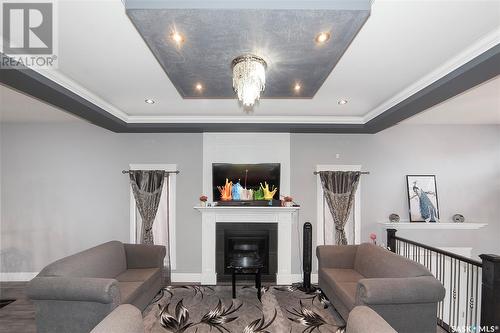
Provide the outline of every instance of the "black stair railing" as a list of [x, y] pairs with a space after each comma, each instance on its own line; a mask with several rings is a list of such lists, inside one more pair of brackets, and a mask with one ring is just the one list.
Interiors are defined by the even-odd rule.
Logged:
[[488, 254], [479, 255], [482, 261], [478, 261], [437, 248], [396, 236], [396, 229], [387, 229], [387, 246], [389, 250], [417, 262], [427, 267], [446, 289], [446, 297], [438, 304], [437, 317], [438, 325], [449, 332], [496, 332], [500, 324], [500, 256]]

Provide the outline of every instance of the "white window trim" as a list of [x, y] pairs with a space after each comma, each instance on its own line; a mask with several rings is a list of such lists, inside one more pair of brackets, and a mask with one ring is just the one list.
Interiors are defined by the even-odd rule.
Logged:
[[[170, 174], [169, 183], [169, 205], [168, 209], [169, 215], [169, 242], [170, 264], [171, 270], [176, 270], [176, 231], [175, 227], [176, 225], [175, 220], [176, 216], [175, 212], [176, 202], [176, 198], [175, 194], [176, 190], [176, 174]], [[129, 164], [129, 170], [154, 170], [177, 171], [177, 164]], [[136, 243], [136, 213], [137, 211], [136, 204], [132, 189], [130, 188], [130, 243]]]
[[[324, 210], [324, 197], [320, 177], [318, 175], [317, 177], [317, 238], [316, 245], [324, 245], [324, 218], [323, 214]], [[354, 212], [354, 240], [355, 244], [359, 244], [361, 241], [361, 180], [360, 182], [355, 195]], [[316, 171], [361, 171], [361, 165], [316, 165]]]

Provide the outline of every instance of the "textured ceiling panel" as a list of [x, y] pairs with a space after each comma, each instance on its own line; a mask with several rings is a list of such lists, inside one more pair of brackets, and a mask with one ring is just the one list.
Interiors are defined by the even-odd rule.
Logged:
[[[362, 9], [330, 9], [326, 10], [292, 9], [198, 9], [127, 8], [127, 13], [141, 35], [183, 98], [233, 98], [231, 61], [238, 56], [245, 54], [254, 54], [261, 57], [267, 62], [266, 89], [262, 98], [312, 98], [324, 82], [370, 14], [369, 7]], [[323, 45], [317, 45], [314, 40], [317, 34], [328, 30], [331, 34], [330, 40]], [[186, 38], [180, 48], [171, 39], [172, 31], [178, 31]], [[202, 82], [204, 89], [199, 93], [195, 88], [196, 82]], [[296, 82], [301, 84], [301, 90], [297, 94], [293, 88]]]

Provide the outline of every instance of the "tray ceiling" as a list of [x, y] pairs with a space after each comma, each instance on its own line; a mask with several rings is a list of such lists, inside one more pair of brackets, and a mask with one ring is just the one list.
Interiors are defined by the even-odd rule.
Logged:
[[[58, 2], [59, 68], [47, 71], [26, 71], [0, 70], [0, 82], [114, 131], [237, 131], [353, 131], [376, 132], [445, 100], [499, 74], [500, 70], [500, 11], [497, 2], [483, 1], [370, 1], [370, 16], [313, 98], [264, 99], [250, 112], [245, 112], [235, 99], [198, 98], [188, 99], [182, 97], [126, 13], [125, 2], [128, 9], [144, 9], [140, 0], [75, 0]], [[211, 0], [161, 1], [151, 0], [148, 5], [170, 4], [170, 10], [246, 10], [323, 11], [333, 10], [331, 6], [342, 1], [297, 1], [265, 0], [247, 1]], [[359, 5], [369, 1], [343, 1], [357, 6], [346, 10], [360, 10]], [[338, 103], [342, 98], [349, 101], [344, 106]], [[154, 104], [146, 104], [145, 99], [154, 99]]]
[[[180, 94], [184, 98], [233, 98], [231, 61], [240, 55], [253, 54], [262, 58], [267, 62], [266, 85], [262, 98], [312, 98], [322, 85], [370, 14], [368, 1], [363, 9], [332, 9], [326, 10], [228, 9], [164, 9], [158, 8], [138, 9], [127, 9], [128, 15]], [[329, 32], [331, 37], [328, 41], [322, 44], [315, 42], [315, 36], [322, 32]], [[176, 32], [184, 38], [184, 42], [179, 45], [172, 40], [171, 35]], [[195, 87], [199, 82], [204, 88], [198, 91]], [[299, 92], [293, 89], [297, 83], [301, 86]]]

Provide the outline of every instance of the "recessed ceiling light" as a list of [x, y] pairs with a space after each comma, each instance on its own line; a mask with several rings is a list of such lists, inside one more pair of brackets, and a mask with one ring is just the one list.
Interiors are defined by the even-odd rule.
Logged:
[[174, 42], [179, 46], [184, 42], [184, 37], [178, 32], [176, 31], [174, 31], [171, 33], [171, 37]]
[[338, 104], [340, 105], [344, 105], [348, 103], [348, 100], [344, 99], [340, 99], [339, 101], [338, 99]]
[[145, 103], [149, 104], [153, 104], [156, 102], [154, 100], [150, 99], [145, 99]]
[[294, 86], [294, 90], [295, 92], [299, 92], [301, 89], [301, 85], [298, 83], [297, 82]]
[[330, 38], [330, 33], [328, 32], [322, 32], [317, 35], [316, 35], [315, 39], [316, 43], [321, 44], [323, 44], [327, 42]]
[[197, 91], [202, 91], [203, 89], [203, 85], [200, 83], [196, 83], [195, 88]]

